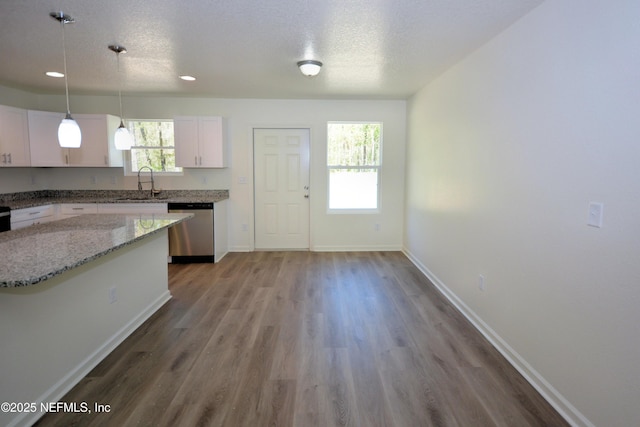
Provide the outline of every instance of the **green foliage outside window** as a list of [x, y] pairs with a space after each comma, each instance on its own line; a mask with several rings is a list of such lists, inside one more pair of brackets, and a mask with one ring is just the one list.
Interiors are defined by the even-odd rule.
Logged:
[[328, 127], [328, 166], [375, 166], [380, 165], [380, 137], [381, 125], [378, 123], [330, 123]]
[[128, 121], [128, 128], [132, 135], [135, 141], [130, 153], [131, 167], [131, 172], [136, 172], [145, 166], [149, 166], [156, 172], [180, 172], [181, 168], [176, 167], [175, 162], [175, 154], [173, 121]]

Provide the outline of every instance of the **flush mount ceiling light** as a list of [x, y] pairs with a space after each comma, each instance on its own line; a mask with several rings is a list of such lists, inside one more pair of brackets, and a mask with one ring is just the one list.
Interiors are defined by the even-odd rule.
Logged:
[[57, 78], [61, 78], [65, 76], [64, 74], [59, 72], [54, 71], [50, 71], [45, 73], [47, 76]]
[[315, 76], [319, 73], [322, 66], [322, 62], [314, 60], [304, 60], [296, 63], [302, 73], [306, 76], [310, 76], [311, 77]]
[[50, 13], [50, 16], [61, 23], [62, 30], [63, 59], [67, 112], [65, 117], [61, 122], [58, 129], [58, 137], [59, 145], [64, 148], [78, 148], [81, 144], [81, 131], [77, 123], [71, 116], [69, 105], [69, 97], [67, 71], [65, 35], [65, 24], [75, 23], [75, 20], [71, 17], [61, 12]]
[[117, 63], [117, 69], [119, 77], [118, 80], [118, 93], [121, 123], [115, 133], [114, 141], [116, 150], [130, 150], [133, 145], [133, 137], [123, 123], [123, 115], [121, 91], [120, 64], [119, 57], [121, 53], [126, 53], [127, 51], [125, 47], [117, 45], [109, 45], [108, 48], [112, 51], [116, 53]]
[[185, 81], [195, 81], [196, 79], [195, 77], [188, 75], [180, 75], [179, 78]]

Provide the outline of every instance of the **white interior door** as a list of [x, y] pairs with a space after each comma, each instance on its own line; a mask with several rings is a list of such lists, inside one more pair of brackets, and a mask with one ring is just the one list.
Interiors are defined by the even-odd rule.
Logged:
[[310, 133], [309, 129], [254, 129], [254, 157], [255, 249], [309, 249], [309, 149]]

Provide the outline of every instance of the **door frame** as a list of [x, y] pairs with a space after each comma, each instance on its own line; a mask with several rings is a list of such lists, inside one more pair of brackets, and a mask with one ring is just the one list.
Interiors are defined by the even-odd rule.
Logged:
[[310, 189], [309, 210], [309, 251], [313, 250], [314, 241], [313, 224], [313, 200], [312, 191], [314, 187], [314, 183], [312, 170], [313, 158], [313, 126], [308, 124], [281, 125], [283, 124], [273, 125], [255, 124], [250, 126], [249, 131], [250, 150], [249, 150], [250, 182], [246, 183], [251, 185], [251, 206], [249, 222], [249, 229], [250, 251], [256, 251], [255, 242], [255, 222], [256, 218], [255, 199], [256, 195], [255, 182], [255, 160], [254, 156], [255, 150], [255, 141], [254, 137], [256, 129], [297, 129], [308, 130], [309, 134], [309, 185]]

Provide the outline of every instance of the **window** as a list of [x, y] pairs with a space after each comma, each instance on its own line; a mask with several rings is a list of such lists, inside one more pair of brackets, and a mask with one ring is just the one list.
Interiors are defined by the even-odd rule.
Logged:
[[357, 123], [329, 122], [328, 127], [328, 136], [327, 159], [329, 182], [329, 210], [336, 212], [348, 212], [354, 210], [378, 210], [378, 179], [381, 162], [382, 123]]
[[138, 121], [130, 120], [127, 126], [134, 139], [134, 145], [128, 155], [129, 165], [129, 172], [136, 173], [144, 166], [149, 166], [153, 169], [154, 173], [182, 173], [182, 168], [176, 167], [175, 162], [174, 132], [172, 120], [154, 120]]

